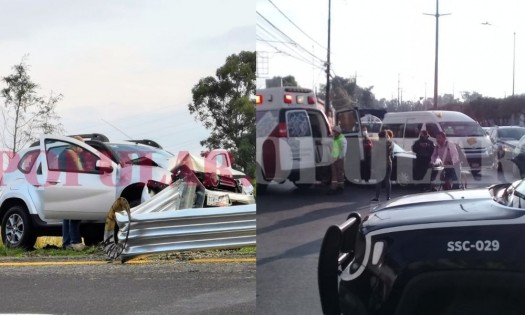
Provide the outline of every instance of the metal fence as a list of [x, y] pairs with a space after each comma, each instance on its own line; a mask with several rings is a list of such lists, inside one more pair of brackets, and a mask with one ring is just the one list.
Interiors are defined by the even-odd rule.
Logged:
[[144, 205], [148, 208], [157, 210], [153, 212], [137, 211], [133, 210], [129, 216], [126, 212], [116, 212], [116, 221], [119, 227], [118, 242], [124, 246], [121, 256], [122, 263], [141, 255], [156, 254], [166, 252], [188, 250], [238, 248], [256, 245], [256, 204], [226, 207], [195, 208], [180, 210], [171, 210], [157, 212], [159, 208], [168, 209], [172, 195], [168, 198], [159, 198], [160, 203]]

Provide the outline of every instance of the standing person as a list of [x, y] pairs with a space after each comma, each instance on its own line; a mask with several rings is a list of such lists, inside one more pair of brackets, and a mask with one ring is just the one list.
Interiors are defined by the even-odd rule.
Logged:
[[[62, 235], [63, 239], [62, 248], [65, 249], [70, 248], [77, 251], [81, 251], [86, 247], [82, 243], [80, 231], [80, 220], [76, 220], [64, 219], [62, 226]], [[83, 170], [82, 161], [80, 155], [82, 151], [82, 148], [72, 144], [62, 152], [59, 157], [59, 164], [62, 171], [74, 172]], [[84, 142], [83, 138], [79, 136], [75, 136], [74, 139]]]
[[382, 186], [384, 186], [386, 190], [386, 200], [390, 200], [391, 190], [391, 185], [390, 181], [392, 170], [393, 148], [393, 144], [388, 130], [381, 130], [379, 133], [379, 140], [373, 145], [372, 164], [375, 174], [375, 179], [377, 180], [376, 187], [376, 197], [371, 201], [379, 201], [379, 198]]
[[394, 135], [393, 131], [389, 129], [385, 129], [385, 130], [387, 133], [388, 138], [391, 140], [394, 136]]
[[415, 180], [420, 180], [424, 177], [427, 172], [431, 162], [431, 158], [433, 154], [435, 145], [434, 145], [433, 141], [429, 140], [429, 133], [425, 130], [421, 130], [419, 139], [412, 145], [412, 151], [416, 154], [416, 158], [414, 162], [413, 175]]
[[[453, 188], [457, 188], [459, 179], [458, 175], [459, 175], [460, 160], [456, 145], [448, 141], [444, 132], [437, 132], [436, 139], [437, 145], [435, 148], [431, 158], [431, 162], [433, 165], [440, 164], [444, 166], [442, 178], [448, 186], [448, 182], [455, 182]], [[434, 172], [434, 179], [436, 175]]]
[[362, 141], [364, 157], [360, 164], [361, 174], [362, 181], [363, 180], [368, 183], [369, 180], [371, 176], [371, 155], [372, 147], [373, 145], [371, 140], [368, 135], [367, 128], [366, 126], [363, 126], [362, 131], [363, 140]]
[[331, 169], [331, 186], [328, 194], [342, 193], [344, 188], [344, 160], [346, 153], [347, 147], [347, 143], [346, 139], [343, 134], [340, 126], [334, 126], [332, 129], [334, 136], [332, 148], [331, 153], [332, 162]]

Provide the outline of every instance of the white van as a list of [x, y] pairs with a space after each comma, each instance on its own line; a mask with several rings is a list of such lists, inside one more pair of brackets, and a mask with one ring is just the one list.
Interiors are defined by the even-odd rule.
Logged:
[[299, 188], [307, 187], [318, 181], [323, 181], [330, 178], [330, 152], [332, 140], [330, 126], [323, 109], [318, 104], [313, 90], [295, 87], [271, 87], [273, 88], [257, 89], [256, 94], [256, 144], [257, 184], [258, 192], [263, 192], [271, 181], [279, 183], [290, 180]]
[[471, 171], [475, 174], [480, 172], [483, 169], [493, 168], [494, 164], [494, 156], [491, 142], [487, 134], [478, 123], [468, 116], [460, 112], [450, 111], [414, 111], [412, 112], [394, 112], [388, 113], [384, 116], [382, 129], [391, 129], [394, 134], [394, 141], [406, 150], [411, 151], [413, 143], [419, 138], [419, 134], [421, 130], [427, 130], [431, 140], [435, 141], [436, 134], [442, 130], [447, 136], [448, 140], [457, 144], [463, 151]]

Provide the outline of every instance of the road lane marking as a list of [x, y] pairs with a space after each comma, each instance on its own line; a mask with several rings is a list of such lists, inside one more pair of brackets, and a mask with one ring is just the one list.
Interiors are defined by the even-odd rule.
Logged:
[[209, 259], [197, 259], [189, 260], [189, 262], [194, 263], [212, 263], [231, 262], [256, 262], [256, 258], [215, 258], [217, 259], [211, 258], [207, 258]]
[[[102, 265], [110, 263], [120, 263], [119, 259], [112, 262], [100, 261], [58, 261], [50, 262], [52, 261], [30, 262], [0, 262], [0, 267], [9, 267], [32, 266], [42, 266], [65, 265]], [[242, 262], [240, 263], [249, 262], [256, 262], [256, 258], [207, 258], [205, 259], [199, 259], [187, 260], [187, 262], [194, 263], [227, 263]], [[132, 260], [125, 263], [126, 264], [146, 264], [154, 262], [153, 260]]]
[[[38, 266], [59, 265], [99, 265], [117, 262], [119, 261], [110, 262], [102, 261], [60, 261], [52, 262], [49, 261], [45, 262], [6, 262], [0, 263], [0, 267], [19, 266]], [[150, 263], [152, 260], [138, 260], [136, 261], [130, 261], [126, 264], [143, 264]]]

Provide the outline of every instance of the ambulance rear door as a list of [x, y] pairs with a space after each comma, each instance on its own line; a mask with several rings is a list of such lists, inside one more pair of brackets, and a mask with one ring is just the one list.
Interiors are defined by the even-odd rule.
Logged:
[[289, 154], [281, 154], [280, 157], [281, 167], [283, 171], [314, 169], [315, 167], [315, 152], [311, 126], [309, 117], [307, 111], [302, 109], [291, 109], [284, 111], [287, 133], [287, 137], [279, 139], [282, 141], [286, 141], [280, 146], [289, 148]]

